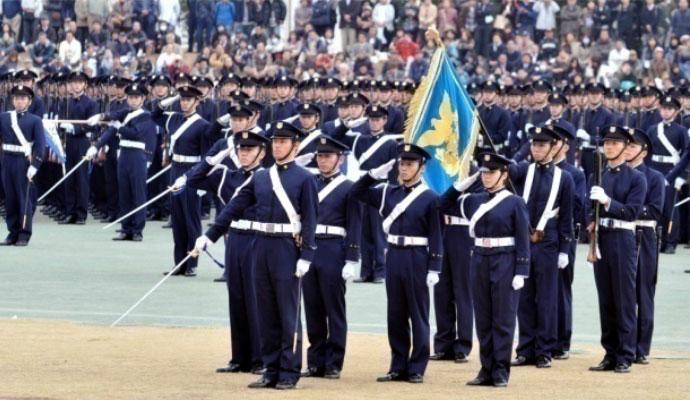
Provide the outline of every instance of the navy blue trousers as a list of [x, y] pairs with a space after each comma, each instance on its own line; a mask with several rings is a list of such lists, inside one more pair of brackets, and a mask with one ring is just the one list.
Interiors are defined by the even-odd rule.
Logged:
[[[2, 162], [3, 166], [0, 174], [5, 195], [6, 219], [7, 228], [9, 232], [7, 239], [12, 242], [19, 240], [29, 241], [32, 233], [32, 221], [36, 200], [36, 187], [32, 184], [29, 193], [29, 204], [25, 210], [28, 180], [26, 174], [29, 167], [29, 162], [23, 154], [5, 153], [2, 157]], [[27, 222], [25, 228], [22, 228], [25, 211], [27, 214]]]
[[[426, 284], [428, 253], [425, 247], [405, 247], [389, 246], [386, 262], [387, 325], [389, 343], [392, 353], [392, 359], [389, 372], [396, 372], [404, 375], [419, 374], [423, 375], [428, 363], [430, 348], [429, 310], [430, 306], [429, 289]], [[410, 333], [410, 324], [412, 329]]]
[[558, 288], [559, 272], [557, 264], [558, 254], [557, 242], [553, 238], [558, 233], [547, 230], [543, 241], [539, 243], [532, 243], [530, 251], [531, 258], [530, 275], [521, 291], [518, 312], [519, 334], [519, 343], [516, 351], [518, 356], [523, 356], [530, 360], [540, 356], [551, 358], [551, 352], [556, 347], [558, 331]]
[[[117, 182], [119, 183], [117, 187], [119, 191], [119, 204], [120, 214], [127, 213], [146, 202], [146, 179], [147, 173], [145, 153], [142, 150], [122, 148], [117, 164], [118, 170]], [[136, 213], [132, 216], [122, 221], [122, 229], [124, 234], [141, 234], [144, 228], [146, 220], [146, 210], [144, 209]]]
[[572, 315], [573, 311], [572, 304], [572, 284], [574, 277], [574, 267], [577, 245], [577, 241], [573, 241], [568, 251], [569, 262], [567, 267], [559, 270], [558, 277], [558, 329], [557, 343], [555, 349], [557, 351], [570, 351], [572, 332]]
[[510, 364], [519, 296], [519, 292], [511, 288], [515, 270], [514, 262], [515, 256], [513, 252], [484, 256], [474, 253], [471, 260], [471, 278], [473, 285], [473, 300], [476, 329], [480, 347], [480, 354], [481, 368], [479, 376], [485, 379], [509, 379], [510, 371]]
[[376, 208], [369, 206], [363, 206], [361, 251], [361, 269], [360, 278], [368, 280], [382, 278], [386, 275], [385, 268], [385, 262], [386, 237], [382, 229], [382, 219]]
[[[81, 220], [85, 220], [87, 216], [89, 193], [89, 181], [88, 177], [89, 163], [85, 162], [65, 181], [65, 214]], [[69, 136], [66, 140], [66, 167], [67, 171], [71, 170], [83, 157], [90, 146], [90, 142], [88, 138], [84, 136]]]
[[654, 299], [658, 273], [657, 262], [657, 237], [654, 228], [642, 228], [642, 233], [636, 280], [637, 310], [637, 331], [636, 356], [648, 356], [650, 353], [654, 323]]
[[613, 362], [630, 364], [635, 356], [636, 338], [636, 309], [637, 299], [635, 286], [637, 265], [634, 233], [630, 231], [617, 230], [601, 230], [599, 236], [599, 243], [602, 259], [595, 263], [594, 274], [598, 295], [601, 330], [601, 343], [606, 353], [605, 357]]
[[[679, 233], [680, 215], [679, 211], [675, 206], [677, 193], [672, 184], [665, 187], [664, 206], [662, 216], [662, 249], [666, 246], [676, 246], [679, 239]], [[670, 223], [672, 223], [670, 233], [668, 228]]]
[[469, 355], [472, 348], [473, 334], [473, 320], [472, 287], [470, 276], [470, 261], [471, 249], [473, 244], [466, 226], [448, 226], [445, 231], [444, 238], [444, 250], [442, 272], [438, 283], [434, 288], [434, 304], [437, 328], [437, 332], [434, 337], [434, 349], [435, 353]]
[[225, 261], [225, 271], [228, 294], [232, 363], [240, 364], [243, 370], [247, 370], [262, 365], [260, 349], [260, 339], [258, 313], [255, 286], [254, 259], [254, 250], [255, 236], [251, 233], [242, 233], [231, 231], [226, 242]]
[[303, 287], [307, 332], [309, 343], [307, 351], [307, 367], [327, 371], [342, 370], [344, 360], [347, 332], [345, 293], [346, 287], [345, 282], [342, 278], [342, 271], [345, 261], [345, 248], [342, 238], [317, 239], [317, 251], [309, 272], [303, 279]]
[[[120, 163], [130, 161], [117, 158], [117, 149], [111, 147], [107, 153], [107, 157], [103, 165], [104, 181], [106, 196], [106, 211], [109, 218], [118, 217], [120, 213], [125, 213], [131, 211], [132, 208], [122, 208], [123, 202], [119, 200], [119, 196], [122, 192], [119, 188], [119, 182], [122, 172], [119, 166]], [[142, 151], [133, 149], [122, 149], [121, 152]], [[129, 201], [125, 201], [125, 203], [129, 203]], [[143, 204], [143, 202], [138, 204], [138, 205]]]
[[[187, 187], [179, 193], [173, 195], [171, 199], [171, 219], [174, 243], [174, 256], [176, 265], [181, 262], [194, 247], [196, 239], [201, 235], [201, 202], [196, 190]], [[171, 184], [180, 176], [186, 172], [193, 164], [186, 164], [174, 163], [171, 171]], [[196, 268], [198, 259], [197, 257], [190, 257], [184, 266], [180, 267], [179, 271], [184, 272]]]
[[255, 256], [255, 284], [258, 310], [262, 360], [266, 370], [264, 377], [273, 382], [279, 381], [296, 382], [300, 379], [302, 346], [299, 300], [300, 280], [294, 276], [299, 252], [292, 237], [279, 237], [257, 236], [253, 249]]

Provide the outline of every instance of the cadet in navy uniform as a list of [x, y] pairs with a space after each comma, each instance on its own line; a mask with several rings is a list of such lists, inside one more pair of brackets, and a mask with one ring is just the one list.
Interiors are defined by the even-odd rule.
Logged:
[[[158, 108], [152, 111], [152, 118], [159, 125], [165, 127], [166, 134], [170, 136], [170, 152], [172, 156], [172, 166], [170, 176], [172, 182], [185, 173], [195, 164], [201, 160], [201, 155], [205, 154], [209, 145], [207, 134], [209, 124], [200, 115], [195, 112], [198, 99], [201, 94], [198, 89], [191, 86], [182, 86], [178, 88], [178, 95], [161, 101]], [[175, 264], [180, 263], [194, 247], [195, 239], [201, 234], [201, 200], [196, 191], [185, 189], [171, 197], [171, 218], [174, 242], [174, 254]], [[184, 267], [179, 268], [175, 274], [179, 275], [196, 276], [197, 258], [191, 257]], [[164, 109], [170, 108], [178, 99], [182, 112], [165, 112]]]
[[206, 234], [197, 240], [195, 248], [200, 251], [223, 235], [232, 221], [240, 219], [247, 208], [255, 207], [257, 219], [250, 224], [257, 236], [252, 249], [255, 256], [255, 285], [259, 317], [262, 360], [266, 369], [262, 379], [249, 385], [250, 388], [262, 388], [293, 389], [300, 378], [301, 360], [301, 329], [299, 321], [299, 295], [302, 278], [309, 270], [315, 254], [315, 233], [317, 222], [318, 200], [315, 181], [312, 174], [293, 162], [301, 137], [301, 131], [289, 123], [277, 122], [272, 137], [272, 149], [276, 164], [268, 170], [258, 171], [225, 207]]
[[329, 379], [339, 379], [344, 360], [347, 331], [345, 293], [347, 280], [354, 278], [356, 264], [359, 260], [359, 254], [361, 230], [361, 206], [350, 192], [353, 182], [348, 179], [339, 171], [348, 151], [347, 146], [323, 134], [317, 141], [316, 156], [319, 172], [315, 177], [319, 200], [318, 223], [316, 229], [316, 238], [317, 250], [310, 272], [304, 279], [304, 295], [307, 330], [310, 345], [307, 351], [307, 370], [301, 376], [306, 377], [323, 377]]
[[277, 121], [286, 119], [293, 116], [297, 113], [298, 104], [297, 100], [293, 98], [293, 88], [297, 85], [297, 81], [294, 79], [286, 76], [282, 76], [275, 79], [275, 89], [277, 97], [276, 102], [272, 105], [271, 112], [272, 121]]
[[[662, 99], [660, 105], [660, 114], [663, 121], [649, 127], [646, 131], [647, 135], [651, 138], [653, 143], [650, 166], [663, 174], [668, 174], [681, 159], [681, 153], [688, 145], [688, 132], [684, 127], [674, 121], [680, 106], [679, 100], [668, 96]], [[673, 254], [678, 241], [679, 229], [679, 212], [675, 208], [676, 193], [685, 182], [685, 180], [677, 176], [666, 188], [662, 228], [662, 251], [669, 254]]]
[[[88, 166], [85, 162], [65, 181], [65, 217], [57, 223], [62, 224], [76, 224], [81, 225], [85, 224], [87, 214], [89, 193]], [[85, 120], [94, 115], [98, 112], [98, 107], [96, 102], [84, 93], [88, 76], [82, 72], [72, 72], [69, 76], [69, 88], [72, 96], [68, 101], [66, 114], [64, 118], [76, 120]], [[81, 161], [90, 146], [90, 134], [92, 128], [85, 125], [74, 125], [70, 123], [60, 123], [60, 127], [67, 135], [65, 139], [66, 169], [70, 170]]]
[[529, 141], [528, 132], [532, 127], [541, 125], [549, 119], [550, 115], [548, 108], [548, 95], [552, 90], [552, 86], [542, 80], [540, 80], [525, 89], [524, 93], [533, 100], [533, 104], [526, 107], [518, 117], [518, 120], [514, 124], [513, 128], [518, 134], [510, 136], [519, 143], [509, 143], [514, 160], [520, 161], [529, 155]]
[[[438, 206], [438, 196], [422, 183], [422, 175], [430, 155], [423, 149], [415, 145], [405, 143], [398, 146], [399, 161], [398, 172], [400, 185], [378, 185], [378, 181], [387, 180], [396, 160], [391, 160], [371, 170], [356, 182], [352, 189], [353, 196], [373, 208], [379, 210], [384, 219], [382, 223], [389, 247], [386, 258], [386, 282], [388, 338], [392, 353], [392, 359], [388, 374], [378, 378], [378, 382], [405, 381], [422, 384], [430, 353], [429, 338], [429, 288], [438, 283], [442, 257], [442, 236]], [[412, 337], [410, 337], [410, 321], [412, 328]]]
[[30, 186], [42, 162], [45, 149], [44, 130], [41, 118], [28, 112], [34, 94], [31, 88], [20, 85], [12, 88], [10, 92], [14, 110], [0, 114], [0, 140], [2, 144], [2, 172], [1, 177], [5, 195], [6, 221], [9, 234], [0, 245], [27, 246], [32, 234], [32, 221], [35, 205], [36, 189]]
[[[156, 134], [156, 125], [151, 118], [151, 114], [142, 108], [147, 92], [146, 88], [140, 84], [133, 84], [124, 89], [127, 96], [127, 108], [112, 111], [105, 114], [98, 114], [90, 118], [89, 122], [92, 126], [103, 120], [111, 121], [111, 126], [86, 153], [87, 159], [93, 159], [100, 148], [111, 142], [112, 137], [119, 136], [119, 148], [117, 162], [117, 173], [119, 192], [119, 208], [121, 214], [127, 213], [146, 202], [146, 183], [148, 156], [146, 152], [146, 146]], [[122, 228], [120, 234], [112, 239], [118, 241], [140, 241], [144, 238], [142, 234], [146, 220], [146, 210], [141, 210], [132, 216], [122, 221]]]
[[337, 106], [336, 102], [338, 98], [338, 94], [339, 90], [342, 86], [342, 82], [336, 78], [330, 77], [329, 78], [321, 80], [321, 85], [324, 92], [324, 98], [323, 102], [319, 104], [321, 111], [321, 121], [324, 123], [338, 119]]
[[[470, 272], [471, 251], [474, 243], [468, 234], [469, 219], [461, 213], [457, 202], [455, 207], [449, 207], [443, 211], [443, 219], [445, 227], [443, 238], [444, 242], [444, 250], [442, 270], [439, 281], [434, 290], [434, 305], [437, 328], [437, 332], [434, 337], [434, 354], [430, 356], [430, 360], [453, 360], [457, 363], [465, 363], [472, 348], [473, 340], [473, 320], [472, 287]], [[476, 182], [468, 191], [475, 192], [484, 191], [480, 182]]]
[[316, 151], [317, 140], [321, 134], [321, 130], [318, 128], [320, 124], [321, 112], [320, 108], [313, 104], [305, 103], [299, 105], [298, 110], [299, 119], [293, 124], [302, 130], [303, 137], [300, 143], [296, 159], [297, 164], [308, 169], [313, 173], [319, 173], [314, 158]]
[[197, 113], [207, 121], [212, 121], [215, 114], [216, 105], [212, 97], [212, 92], [214, 85], [212, 80], [206, 77], [200, 76], [195, 76], [193, 79], [193, 84], [201, 93], [201, 97], [197, 106]]
[[[366, 171], [380, 166], [398, 157], [397, 144], [396, 140], [398, 136], [389, 134], [384, 130], [387, 120], [388, 113], [386, 109], [378, 106], [369, 106], [366, 110], [368, 124], [356, 125], [361, 119], [360, 108], [369, 101], [362, 95], [351, 95], [350, 120], [342, 124], [334, 134], [334, 138], [343, 142], [351, 148], [354, 155], [358, 162], [360, 171]], [[362, 257], [360, 278], [354, 282], [364, 282], [383, 283], [385, 273], [385, 251], [387, 246], [384, 233], [381, 227], [381, 217], [380, 212], [377, 208], [366, 205], [363, 210], [362, 231]], [[392, 170], [387, 181], [395, 182], [397, 175]], [[353, 133], [348, 134], [348, 125]]]
[[385, 131], [396, 134], [402, 134], [404, 130], [404, 114], [399, 107], [392, 103], [392, 97], [393, 86], [391, 82], [387, 81], [377, 81], [375, 87], [377, 94], [378, 100], [376, 104], [381, 108], [385, 108], [388, 112], [388, 117], [385, 128]]
[[661, 220], [664, 201], [665, 184], [664, 177], [661, 173], [645, 165], [644, 161], [652, 147], [652, 141], [644, 131], [638, 129], [628, 128], [629, 132], [633, 135], [633, 141], [626, 147], [626, 161], [630, 167], [641, 172], [645, 175], [647, 187], [644, 204], [636, 222], [636, 227], [641, 233], [641, 240], [638, 244], [637, 268], [636, 281], [637, 306], [636, 353], [634, 363], [645, 364], [649, 362], [647, 358], [650, 352], [654, 322], [654, 300], [658, 271], [658, 249], [657, 226]]
[[530, 164], [525, 162], [509, 167], [511, 177], [517, 185], [522, 187], [522, 196], [526, 203], [529, 214], [530, 230], [531, 279], [527, 281], [521, 296], [518, 311], [519, 333], [519, 343], [516, 350], [517, 356], [512, 366], [535, 365], [539, 368], [547, 368], [551, 366], [552, 350], [556, 347], [558, 331], [558, 292], [559, 268], [565, 268], [569, 262], [569, 253], [572, 241], [573, 199], [573, 181], [571, 176], [553, 165], [553, 157], [559, 149], [560, 136], [549, 127], [532, 127], [529, 132], [531, 136], [531, 151], [534, 162]]
[[[568, 100], [563, 94], [557, 93], [552, 93], [548, 99], [550, 118], [544, 123], [547, 125], [557, 126], [567, 132], [569, 137], [575, 137], [576, 133], [575, 127], [567, 120], [562, 117], [568, 105]], [[576, 146], [568, 146], [569, 150], [566, 156], [568, 164], [574, 164]]]
[[[152, 176], [160, 172], [170, 161], [167, 152], [167, 147], [169, 144], [166, 140], [164, 129], [160, 126], [156, 126], [156, 143], [152, 157], [152, 163], [148, 173]], [[151, 99], [146, 102], [145, 108], [151, 112], [158, 107], [158, 103], [170, 95], [171, 80], [166, 75], [155, 75], [150, 79], [151, 91]], [[170, 211], [170, 201], [169, 196], [167, 196], [148, 207], [151, 220], [167, 221]], [[147, 185], [149, 196], [151, 198], [165, 190], [170, 181], [169, 176], [169, 170]]]
[[491, 153], [483, 153], [478, 156], [482, 183], [486, 191], [474, 194], [465, 193], [479, 177], [478, 173], [448, 189], [441, 197], [440, 208], [445, 211], [456, 207], [459, 200], [461, 214], [470, 219], [469, 232], [475, 243], [471, 258], [471, 277], [475, 320], [480, 349], [481, 369], [475, 379], [468, 381], [467, 385], [505, 387], [508, 383], [511, 366], [510, 362], [518, 304], [518, 292], [524, 285], [524, 281], [529, 275], [530, 262], [529, 219], [524, 200], [506, 190], [505, 183], [508, 178], [508, 166], [510, 161], [502, 156]]
[[[15, 85], [18, 85], [30, 88], [32, 91], [34, 88], [34, 83], [38, 76], [33, 71], [29, 70], [22, 70], [15, 73], [14, 77], [16, 81]], [[34, 96], [29, 107], [28, 112], [42, 118], [46, 115], [46, 111], [44, 103], [40, 96]]]
[[[613, 126], [602, 128], [604, 155], [608, 163], [602, 175], [601, 186], [591, 186], [589, 199], [601, 205], [598, 240], [598, 260], [594, 264], [594, 274], [598, 295], [601, 330], [601, 343], [607, 353], [600, 364], [589, 369], [593, 371], [615, 371], [621, 373], [629, 372], [636, 353], [636, 285], [637, 255], [635, 237], [635, 224], [644, 206], [645, 193], [647, 188], [644, 174], [628, 166], [625, 161], [625, 148], [634, 139], [625, 128]], [[588, 226], [588, 231], [592, 231], [595, 221]]]
[[504, 152], [504, 146], [506, 146], [510, 135], [511, 125], [510, 113], [505, 109], [497, 104], [499, 87], [497, 83], [493, 81], [488, 81], [481, 86], [481, 90], [482, 94], [481, 99], [482, 103], [478, 106], [480, 116], [494, 145], [495, 149], [500, 152]]
[[[256, 207], [248, 207], [237, 220], [232, 221], [224, 230], [229, 231], [225, 251], [225, 271], [228, 294], [232, 358], [226, 366], [216, 369], [217, 373], [251, 372], [255, 374], [263, 374], [263, 364], [261, 360], [259, 327], [257, 303], [254, 280], [254, 251], [255, 233], [251, 228], [252, 221], [256, 221]], [[207, 157], [184, 175], [180, 176], [173, 186], [173, 191], [179, 191], [186, 185], [193, 189], [205, 190], [216, 195], [225, 206], [241, 188], [249, 182], [256, 172], [261, 170], [261, 162], [266, 153], [269, 140], [260, 135], [248, 131], [236, 132], [235, 150], [240, 169], [232, 170], [222, 162], [227, 161], [229, 153], [227, 149], [211, 157]]]
[[564, 360], [569, 358], [572, 330], [572, 284], [574, 277], [574, 270], [577, 242], [580, 231], [580, 221], [583, 221], [586, 206], [586, 180], [583, 172], [568, 161], [567, 156], [570, 152], [571, 147], [574, 147], [576, 138], [574, 131], [568, 130], [557, 125], [550, 127], [561, 136], [558, 145], [559, 150], [554, 159], [554, 165], [571, 175], [573, 182], [573, 212], [574, 234], [568, 252], [568, 262], [566, 266], [559, 265], [558, 297], [558, 337], [557, 344], [551, 353], [554, 359]]
[[588, 109], [583, 111], [583, 127], [577, 131], [577, 137], [583, 140], [581, 155], [581, 165], [587, 179], [590, 179], [594, 171], [594, 151], [597, 146], [597, 141], [600, 140], [599, 136], [600, 128], [614, 124], [615, 120], [615, 116], [603, 104], [603, 94], [605, 87], [601, 84], [589, 84], [586, 89], [589, 103]]

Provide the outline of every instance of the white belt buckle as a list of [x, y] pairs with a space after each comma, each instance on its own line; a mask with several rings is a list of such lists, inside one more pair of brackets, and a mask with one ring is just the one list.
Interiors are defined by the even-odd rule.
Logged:
[[490, 238], [482, 238], [482, 247], [486, 247], [489, 248], [493, 247], [492, 244], [492, 242]]

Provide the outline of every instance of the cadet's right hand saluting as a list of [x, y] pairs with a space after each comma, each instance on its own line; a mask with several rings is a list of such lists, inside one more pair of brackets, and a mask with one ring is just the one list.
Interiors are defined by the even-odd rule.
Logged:
[[369, 171], [369, 175], [373, 178], [378, 180], [382, 180], [387, 179], [389, 173], [393, 168], [394, 165], [397, 160], [393, 159], [378, 167], [374, 168]]

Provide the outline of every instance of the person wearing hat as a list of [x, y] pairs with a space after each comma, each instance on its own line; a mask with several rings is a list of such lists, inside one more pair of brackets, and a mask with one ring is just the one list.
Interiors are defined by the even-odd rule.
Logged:
[[573, 222], [574, 230], [573, 239], [568, 250], [568, 264], [564, 267], [559, 268], [558, 293], [558, 336], [557, 343], [552, 353], [553, 359], [564, 360], [569, 358], [572, 333], [572, 284], [574, 277], [574, 270], [577, 242], [585, 216], [587, 204], [586, 193], [587, 187], [584, 172], [567, 160], [567, 156], [575, 145], [576, 136], [574, 132], [557, 125], [553, 125], [549, 126], [561, 137], [556, 145], [559, 149], [554, 157], [554, 165], [570, 175], [573, 181]]
[[[35, 72], [26, 69], [18, 71], [14, 74], [15, 84], [20, 85], [31, 88], [34, 91], [34, 82], [38, 77]], [[34, 93], [34, 96], [29, 107], [28, 112], [29, 112], [41, 118], [43, 118], [46, 113], [46, 109], [42, 98]]]
[[504, 147], [509, 137], [511, 126], [510, 113], [505, 109], [497, 104], [499, 87], [497, 83], [493, 81], [487, 81], [481, 87], [481, 104], [478, 106], [479, 110], [479, 115], [496, 150], [502, 154], [504, 151]]
[[[553, 92], [548, 99], [548, 106], [550, 117], [545, 123], [547, 125], [557, 126], [569, 132], [568, 136], [576, 136], [576, 128], [563, 116], [569, 104], [566, 96], [557, 92]], [[572, 164], [575, 160], [575, 146], [569, 147], [569, 151], [567, 155], [568, 162]]]
[[528, 133], [531, 128], [542, 124], [549, 119], [550, 115], [547, 102], [550, 86], [542, 81], [537, 81], [533, 85], [526, 87], [523, 91], [527, 96], [521, 113], [513, 121], [513, 130], [516, 134], [510, 136], [508, 144], [509, 149], [506, 153], [511, 155], [516, 161], [520, 161], [529, 154], [530, 143]]
[[[366, 99], [363, 95], [356, 94], [350, 97], [350, 115], [348, 120], [342, 122], [333, 134], [334, 138], [341, 141], [351, 148], [360, 171], [366, 171], [380, 166], [390, 161], [398, 158], [397, 140], [401, 135], [393, 135], [385, 131], [388, 113], [387, 109], [376, 105], [366, 107], [366, 116], [361, 118], [360, 110]], [[363, 210], [362, 239], [362, 257], [360, 277], [354, 282], [362, 282], [383, 283], [385, 274], [385, 251], [387, 246], [384, 233], [381, 228], [381, 216], [378, 210], [372, 207], [366, 206]], [[388, 179], [390, 183], [394, 183], [396, 179], [395, 171], [392, 171]]]
[[516, 366], [536, 365], [537, 369], [551, 367], [552, 353], [557, 344], [558, 326], [558, 292], [559, 270], [567, 267], [569, 260], [568, 254], [573, 240], [573, 198], [574, 184], [571, 176], [559, 168], [554, 166], [553, 159], [560, 147], [560, 136], [549, 126], [530, 128], [532, 163], [523, 162], [509, 167], [511, 180], [520, 188], [528, 210], [530, 236], [530, 278], [521, 294], [518, 308], [519, 340], [516, 351], [517, 356], [511, 365]]
[[601, 343], [605, 351], [605, 356], [600, 364], [589, 369], [593, 371], [614, 371], [620, 373], [629, 372], [636, 355], [636, 282], [637, 260], [635, 224], [643, 209], [647, 184], [643, 173], [632, 168], [626, 162], [626, 147], [634, 140], [628, 129], [616, 126], [602, 127], [604, 157], [608, 163], [602, 173], [601, 184], [592, 186], [590, 190], [590, 200], [600, 207], [598, 222], [592, 217], [587, 231], [592, 232], [595, 223], [599, 222], [597, 249], [597, 254], [590, 254], [590, 260], [595, 255], [594, 274], [598, 296], [601, 331]]
[[[139, 84], [131, 84], [125, 89], [126, 99], [126, 108], [118, 108], [107, 113], [94, 115], [88, 120], [90, 126], [94, 126], [101, 121], [110, 121], [109, 127], [105, 130], [103, 134], [87, 151], [85, 157], [90, 160], [94, 158], [100, 149], [111, 144], [116, 135], [119, 139], [119, 143], [115, 142], [118, 147], [116, 154], [117, 181], [119, 189], [118, 197], [119, 205], [118, 209], [120, 214], [126, 213], [146, 202], [146, 182], [148, 166], [155, 141], [156, 125], [151, 118], [151, 113], [142, 108], [148, 92], [146, 88]], [[146, 210], [142, 210], [132, 216], [122, 221], [122, 228], [120, 234], [112, 239], [118, 241], [141, 241], [146, 219]]]
[[[353, 196], [370, 207], [380, 211], [383, 219], [382, 226], [389, 245], [385, 261], [388, 337], [392, 355], [390, 367], [386, 375], [378, 378], [377, 382], [405, 381], [422, 384], [430, 353], [429, 336], [429, 289], [438, 283], [443, 250], [438, 201], [438, 196], [423, 183], [422, 178], [426, 163], [431, 157], [423, 148], [410, 143], [403, 143], [397, 146], [398, 160], [393, 159], [370, 170], [355, 183], [351, 191]], [[398, 162], [398, 184], [379, 185], [380, 181], [387, 180], [396, 162]], [[410, 321], [413, 334], [410, 338]]]
[[335, 119], [325, 122], [322, 126], [321, 131], [326, 135], [332, 137], [337, 129], [343, 124], [343, 121], [348, 121], [350, 114], [350, 106], [347, 99], [347, 96], [340, 96], [335, 100], [336, 112], [337, 114]]
[[643, 88], [641, 92], [641, 100], [640, 121], [634, 126], [647, 132], [649, 128], [659, 123], [662, 119], [659, 108], [663, 93], [657, 87], [649, 85]]
[[275, 87], [276, 99], [271, 108], [271, 115], [274, 121], [287, 119], [297, 114], [299, 104], [298, 100], [294, 98], [294, 89], [297, 85], [297, 82], [292, 78], [285, 76], [281, 76], [275, 79]]
[[346, 347], [347, 327], [345, 294], [347, 281], [354, 278], [356, 265], [359, 261], [361, 228], [361, 204], [352, 196], [351, 189], [353, 183], [342, 174], [341, 168], [349, 150], [347, 146], [328, 136], [321, 135], [316, 146], [316, 159], [319, 172], [314, 178], [318, 192], [319, 202], [318, 223], [316, 229], [316, 243], [317, 247], [310, 273], [305, 276], [303, 284], [307, 333], [310, 345], [307, 351], [307, 369], [301, 377], [322, 377], [328, 379], [339, 379], [343, 366]]
[[32, 221], [35, 208], [36, 189], [32, 184], [37, 173], [42, 164], [45, 150], [44, 128], [41, 118], [28, 112], [34, 94], [31, 88], [18, 84], [10, 89], [11, 100], [14, 110], [0, 113], [0, 142], [2, 142], [2, 151], [0, 177], [4, 193], [6, 220], [8, 235], [0, 245], [28, 246], [32, 233]]
[[[689, 145], [687, 129], [676, 122], [676, 117], [680, 109], [680, 101], [670, 96], [666, 96], [661, 99], [659, 113], [661, 117], [661, 121], [654, 125], [647, 128], [646, 133], [652, 139], [651, 160], [650, 167], [666, 175], [679, 163], [682, 154]], [[662, 224], [663, 228], [661, 245], [662, 253], [673, 254], [679, 239], [679, 228], [680, 216], [678, 211], [674, 206], [677, 194], [686, 183], [685, 179], [678, 174], [666, 187], [665, 199]]]
[[300, 143], [295, 161], [299, 165], [308, 169], [314, 173], [318, 173], [316, 163], [314, 159], [316, 146], [318, 137], [322, 134], [319, 128], [321, 120], [321, 110], [317, 105], [309, 103], [299, 104], [298, 111], [298, 118], [295, 122], [294, 125], [302, 130], [303, 137]]
[[[60, 224], [76, 224], [81, 225], [85, 224], [87, 215], [89, 194], [88, 166], [85, 162], [76, 172], [69, 176], [65, 183], [65, 217], [57, 222]], [[65, 107], [66, 112], [63, 118], [74, 120], [85, 120], [98, 113], [98, 106], [96, 102], [84, 93], [87, 85], [88, 77], [84, 72], [72, 72], [68, 79], [69, 99]], [[76, 125], [69, 123], [60, 123], [59, 127], [67, 136], [65, 148], [66, 156], [66, 169], [70, 170], [81, 161], [90, 146], [90, 140], [87, 135], [93, 132], [94, 128], [84, 124]]]
[[[209, 123], [196, 113], [196, 107], [201, 94], [199, 90], [192, 86], [181, 86], [177, 89], [178, 95], [167, 98], [159, 102], [159, 107], [151, 113], [153, 120], [160, 126], [165, 129], [165, 135], [169, 136], [170, 146], [169, 151], [172, 161], [172, 167], [170, 171], [170, 178], [172, 183], [200, 161], [202, 155], [206, 154], [211, 139], [208, 134], [209, 128]], [[175, 265], [179, 264], [194, 247], [195, 239], [201, 234], [201, 208], [200, 199], [196, 191], [183, 189], [176, 195], [171, 197], [171, 221], [173, 232]], [[196, 276], [197, 259], [192, 257], [174, 273], [177, 275]], [[168, 111], [176, 101], [180, 106], [181, 112]]]
[[255, 280], [254, 279], [259, 317], [262, 361], [266, 369], [261, 379], [249, 385], [250, 388], [294, 389], [300, 377], [301, 363], [301, 328], [299, 320], [300, 291], [303, 278], [309, 271], [315, 255], [315, 234], [317, 222], [318, 195], [313, 175], [293, 162], [303, 133], [298, 128], [286, 122], [278, 121], [271, 137], [272, 152], [276, 162], [270, 169], [257, 171], [252, 179], [237, 192], [216, 218], [212, 226], [196, 242], [195, 249], [198, 253], [221, 237], [233, 221], [238, 221], [249, 208], [255, 208], [255, 220], [242, 224], [255, 231], [256, 239], [253, 243]]
[[388, 116], [385, 128], [386, 131], [395, 134], [402, 134], [404, 130], [404, 123], [405, 123], [403, 110], [394, 104], [392, 100], [393, 86], [391, 82], [383, 80], [378, 82], [375, 88], [377, 94], [375, 104], [382, 108], [386, 108], [388, 112]]
[[[512, 162], [503, 156], [493, 153], [480, 153], [478, 157], [479, 171], [466, 179], [456, 182], [441, 196], [439, 208], [443, 212], [455, 208], [459, 209], [460, 214], [469, 220], [468, 229], [474, 245], [470, 260], [473, 304], [477, 335], [479, 340], [481, 368], [476, 378], [468, 382], [467, 385], [504, 387], [508, 385], [511, 365], [510, 361], [512, 349], [519, 294], [530, 272], [529, 218], [525, 203], [521, 198], [506, 189], [509, 173], [508, 166]], [[480, 179], [485, 190], [474, 193], [475, 182]]]
[[216, 105], [212, 96], [214, 84], [210, 78], [202, 76], [194, 76], [193, 80], [193, 85], [202, 93], [197, 106], [197, 113], [203, 117], [206, 121], [212, 121], [216, 111]]
[[616, 125], [620, 126], [629, 127], [634, 127], [638, 119], [638, 113], [634, 106], [632, 101], [633, 97], [629, 91], [623, 91], [619, 96], [621, 110], [618, 114], [616, 121]]
[[[250, 221], [256, 221], [256, 208], [248, 207], [240, 217], [222, 228], [227, 236], [225, 243], [225, 268], [223, 273], [228, 293], [231, 348], [231, 358], [226, 366], [216, 369], [217, 373], [251, 372], [255, 374], [263, 374], [263, 366], [260, 349], [259, 319], [254, 281], [254, 256], [253, 243], [256, 233], [250, 229]], [[230, 202], [234, 194], [247, 184], [257, 172], [262, 170], [261, 163], [266, 154], [269, 140], [261, 135], [245, 130], [236, 133], [234, 148], [239, 165], [237, 169], [228, 168], [224, 161], [228, 160], [230, 149], [225, 149], [212, 156], [206, 156], [203, 161], [176, 180], [173, 189], [176, 193], [186, 186], [192, 189], [206, 191], [214, 194], [223, 206]]]
[[662, 212], [664, 203], [665, 183], [663, 175], [645, 164], [645, 159], [653, 147], [651, 138], [642, 130], [631, 128], [627, 128], [633, 136], [633, 140], [626, 148], [626, 159], [628, 166], [644, 174], [647, 186], [643, 207], [636, 222], [637, 230], [642, 232], [639, 237], [638, 248], [636, 280], [637, 309], [636, 328], [636, 343], [634, 364], [648, 364], [654, 325], [654, 300], [658, 271], [658, 228], [662, 219]]
[[321, 119], [324, 124], [330, 121], [332, 121], [338, 118], [336, 102], [339, 94], [339, 91], [342, 86], [342, 82], [336, 78], [330, 77], [321, 80], [323, 99], [318, 105], [321, 111]]
[[581, 165], [588, 180], [593, 176], [595, 159], [594, 152], [597, 147], [597, 141], [600, 140], [600, 129], [605, 126], [611, 125], [615, 123], [615, 117], [613, 113], [603, 105], [603, 94], [606, 87], [602, 84], [590, 84], [586, 86], [587, 107], [583, 112], [581, 119], [582, 125], [578, 127], [576, 132], [577, 138], [581, 140]]

